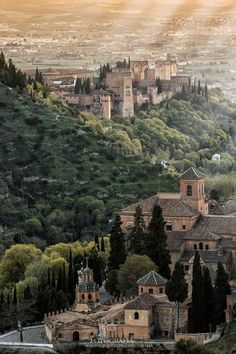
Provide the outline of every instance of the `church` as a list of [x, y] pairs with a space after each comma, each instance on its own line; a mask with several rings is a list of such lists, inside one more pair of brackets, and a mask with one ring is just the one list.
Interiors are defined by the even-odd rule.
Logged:
[[210, 201], [205, 192], [205, 175], [196, 169], [192, 167], [179, 176], [180, 188], [180, 193], [159, 193], [146, 199], [140, 201], [123, 209], [120, 214], [123, 227], [128, 230], [133, 226], [136, 207], [141, 206], [146, 227], [147, 227], [151, 219], [154, 205], [157, 204], [162, 208], [165, 221], [168, 243], [168, 247], [171, 257], [172, 264], [171, 265], [172, 271], [176, 262], [179, 261], [183, 264], [187, 276], [189, 274], [193, 257], [196, 250], [198, 250], [202, 260], [209, 269], [214, 280], [218, 261], [222, 262], [226, 271], [230, 271], [232, 267], [236, 266], [236, 200], [233, 198], [229, 199], [224, 205], [220, 205], [215, 201]]
[[[167, 280], [153, 270], [137, 281], [138, 293], [138, 297], [110, 305], [106, 305], [100, 301], [100, 291], [93, 279], [93, 271], [89, 268], [87, 263], [85, 268], [78, 271], [78, 284], [76, 288], [76, 296], [74, 305], [70, 310], [59, 312], [45, 316], [45, 329], [46, 335], [50, 343], [57, 341], [61, 342], [82, 341], [90, 341], [94, 339], [108, 339], [113, 340], [117, 339], [136, 340], [148, 340], [158, 337], [173, 337], [175, 328], [175, 314], [176, 308], [175, 303], [169, 301], [165, 293], [165, 287]], [[188, 318], [188, 301], [180, 305], [180, 326], [186, 329]]]

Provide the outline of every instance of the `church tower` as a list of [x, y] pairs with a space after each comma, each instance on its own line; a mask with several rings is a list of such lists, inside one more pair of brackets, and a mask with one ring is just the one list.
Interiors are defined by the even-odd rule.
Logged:
[[208, 202], [205, 196], [205, 175], [199, 171], [192, 167], [191, 167], [180, 176], [180, 200], [192, 207], [198, 210], [200, 214], [207, 215], [208, 213]]
[[93, 270], [91, 270], [88, 266], [88, 257], [86, 257], [86, 267], [81, 269], [78, 273], [78, 283], [76, 288], [76, 292], [75, 307], [77, 311], [84, 311], [88, 310], [89, 306], [94, 304], [99, 301], [100, 296], [99, 295], [99, 287], [95, 282], [93, 276]]

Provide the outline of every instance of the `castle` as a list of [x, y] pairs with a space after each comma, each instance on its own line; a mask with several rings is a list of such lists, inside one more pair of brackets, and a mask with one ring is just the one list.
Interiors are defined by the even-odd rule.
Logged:
[[180, 193], [159, 193], [146, 199], [140, 201], [123, 209], [120, 215], [123, 223], [123, 228], [128, 229], [133, 226], [135, 210], [138, 205], [142, 206], [143, 218], [147, 227], [151, 219], [153, 207], [156, 203], [161, 206], [166, 225], [166, 231], [168, 239], [168, 247], [171, 257], [171, 265], [172, 269], [178, 260], [184, 265], [186, 276], [189, 273], [193, 257], [196, 250], [198, 250], [202, 260], [209, 269], [214, 280], [218, 261], [222, 262], [226, 271], [230, 271], [231, 268], [236, 265], [236, 204], [235, 200], [229, 200], [223, 207], [214, 201], [209, 200], [205, 193], [205, 176], [199, 171], [194, 168], [190, 168], [179, 177], [180, 183]]
[[[182, 89], [183, 85], [187, 88], [190, 84], [190, 76], [181, 76], [177, 74], [177, 61], [175, 57], [168, 55], [166, 60], [157, 60], [151, 65], [148, 60], [136, 61], [129, 61], [129, 64], [124, 67], [113, 68], [106, 73], [106, 77], [101, 82], [103, 89], [96, 89], [99, 79], [94, 77], [94, 73], [88, 70], [79, 70], [73, 75], [69, 72], [63, 76], [63, 72], [54, 72], [50, 71], [43, 73], [47, 82], [51, 88], [51, 95], [55, 98], [63, 101], [69, 105], [77, 107], [83, 111], [92, 113], [101, 118], [111, 119], [112, 115], [117, 114], [122, 117], [132, 117], [134, 114], [134, 105], [141, 106], [148, 103], [155, 105], [159, 104], [163, 101], [171, 98], [174, 94]], [[75, 82], [77, 78], [82, 82], [89, 79], [91, 92], [75, 94], [74, 91]]]

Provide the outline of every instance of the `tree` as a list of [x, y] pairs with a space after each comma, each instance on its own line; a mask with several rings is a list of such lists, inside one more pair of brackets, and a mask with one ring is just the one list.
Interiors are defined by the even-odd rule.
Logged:
[[114, 224], [111, 231], [110, 238], [110, 245], [111, 249], [109, 257], [109, 265], [108, 263], [109, 270], [119, 269], [120, 265], [124, 263], [126, 258], [125, 250], [125, 246], [124, 233], [122, 230], [121, 226], [122, 224], [120, 216], [118, 214], [115, 218]]
[[32, 263], [36, 260], [41, 257], [42, 253], [41, 250], [37, 249], [34, 245], [22, 244], [18, 244], [10, 247], [5, 253], [1, 261], [0, 266], [0, 275], [3, 279], [4, 283], [15, 283], [22, 279], [23, 279], [27, 266]]
[[190, 313], [190, 322], [189, 320], [190, 329], [192, 333], [201, 333], [206, 331], [206, 327], [205, 314], [206, 313], [205, 306], [205, 301], [203, 281], [202, 270], [200, 262], [200, 257], [198, 252], [195, 252], [193, 267], [192, 290], [192, 305]]
[[219, 262], [217, 268], [216, 278], [214, 292], [215, 290], [215, 315], [216, 313], [215, 320], [216, 324], [220, 324], [225, 322], [225, 310], [227, 307], [227, 295], [231, 295], [231, 289], [228, 280], [228, 276], [224, 269], [224, 268], [221, 262]]
[[145, 235], [145, 225], [144, 220], [142, 214], [142, 209], [140, 205], [139, 204], [136, 208], [134, 216], [134, 226], [131, 231], [128, 237], [129, 242], [129, 246], [128, 250], [133, 254], [142, 254], [143, 250], [143, 242]]
[[16, 68], [11, 59], [9, 59], [9, 62], [7, 72], [7, 77], [6, 82], [8, 86], [15, 88], [16, 86], [17, 81], [16, 80]]
[[99, 260], [98, 252], [96, 248], [93, 248], [93, 249], [90, 254], [89, 263], [89, 267], [93, 270], [94, 276], [94, 280], [100, 287], [102, 284], [102, 263], [100, 259]]
[[167, 237], [165, 231], [165, 222], [162, 214], [162, 210], [159, 205], [155, 205], [153, 209], [152, 216], [150, 223], [148, 227], [148, 231], [146, 234], [144, 247], [146, 255], [150, 257], [154, 262], [158, 268], [158, 272], [163, 276], [168, 279], [170, 278], [170, 268], [169, 266], [171, 262], [169, 252], [167, 248]]
[[148, 256], [144, 255], [133, 255], [127, 257], [126, 261], [120, 268], [118, 272], [118, 288], [121, 293], [125, 295], [137, 295], [137, 280], [139, 279], [151, 271], [156, 270], [156, 265]]
[[4, 53], [2, 51], [0, 54], [0, 81], [4, 83], [6, 78], [7, 65], [5, 59]]
[[209, 270], [207, 267], [204, 267], [203, 270], [203, 284], [204, 288], [205, 304], [206, 313], [205, 314], [207, 330], [210, 330], [210, 326], [214, 326], [215, 312], [215, 305], [214, 292], [213, 290], [211, 278]]
[[98, 234], [96, 232], [94, 239], [96, 246], [99, 252], [100, 249], [99, 240]]
[[186, 299], [188, 295], [188, 285], [185, 279], [184, 269], [180, 262], [175, 263], [175, 267], [170, 280], [167, 282], [166, 286], [165, 291], [168, 297], [169, 301], [172, 301], [176, 303], [177, 310], [176, 327], [176, 328], [178, 332], [179, 326], [179, 304], [184, 302]]
[[101, 242], [101, 252], [105, 252], [105, 245], [104, 238], [102, 235]]
[[198, 95], [201, 95], [202, 90], [201, 86], [201, 82], [202, 81], [198, 80], [198, 86], [197, 91]]
[[204, 89], [204, 94], [207, 101], [208, 101], [209, 98], [208, 93], [208, 87], [206, 83]]
[[73, 263], [72, 250], [70, 249], [69, 261], [68, 274], [68, 279], [67, 288], [69, 295], [70, 304], [72, 304], [74, 302], [75, 294], [75, 285], [74, 280]]

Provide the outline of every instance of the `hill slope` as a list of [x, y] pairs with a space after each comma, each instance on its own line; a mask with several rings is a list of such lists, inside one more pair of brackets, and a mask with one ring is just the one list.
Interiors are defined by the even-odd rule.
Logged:
[[234, 133], [229, 134], [236, 108], [223, 99], [220, 94], [216, 94], [211, 102], [207, 103], [204, 98], [195, 96], [177, 97], [162, 107], [148, 112], [141, 112], [135, 117], [126, 120], [116, 117], [116, 121], [102, 121], [91, 115], [79, 113], [61, 105], [51, 105], [44, 102], [35, 102], [27, 95], [20, 95], [2, 85], [0, 85], [0, 132], [1, 136], [0, 153], [0, 200], [0, 223], [5, 229], [0, 238], [1, 245], [7, 246], [12, 242], [33, 242], [42, 247], [47, 243], [63, 241], [71, 241], [81, 237], [89, 239], [96, 232], [106, 231], [113, 212], [132, 202], [158, 191], [178, 191], [177, 179], [168, 173], [159, 176], [161, 160], [181, 160], [178, 167], [185, 168], [190, 164], [200, 166], [211, 157], [214, 152], [227, 153], [227, 158], [234, 164], [235, 148], [232, 138]]

